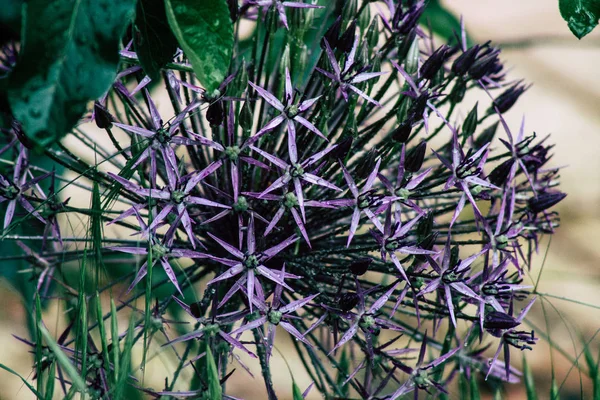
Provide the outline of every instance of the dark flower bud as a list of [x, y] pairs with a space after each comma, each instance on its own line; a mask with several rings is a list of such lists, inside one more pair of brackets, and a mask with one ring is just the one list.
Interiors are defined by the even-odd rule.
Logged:
[[340, 37], [337, 45], [338, 49], [346, 53], [350, 52], [353, 46], [356, 34], [356, 21], [352, 21], [352, 22]]
[[371, 173], [375, 167], [377, 161], [378, 155], [376, 149], [371, 149], [363, 158], [362, 162], [356, 167], [355, 172], [356, 176], [360, 179], [364, 179], [368, 177]]
[[516, 319], [509, 315], [505, 313], [496, 311], [488, 311], [485, 316], [483, 325], [485, 329], [498, 330], [496, 329], [504, 330], [511, 329], [517, 327], [520, 323]]
[[329, 153], [332, 159], [344, 159], [347, 155], [351, 148], [352, 147], [353, 139], [351, 136], [348, 136], [339, 143], [338, 144], [336, 148]]
[[196, 318], [201, 318], [203, 313], [202, 310], [203, 307], [202, 302], [197, 302], [190, 304], [190, 311], [192, 315]]
[[209, 122], [211, 126], [219, 126], [222, 124], [224, 117], [224, 113], [221, 101], [218, 101], [213, 103], [209, 106], [206, 114], [206, 118], [208, 122]]
[[392, 139], [397, 142], [404, 143], [407, 141], [410, 134], [412, 130], [412, 122], [410, 119], [401, 123], [392, 133]]
[[469, 70], [469, 74], [473, 79], [478, 80], [489, 74], [493, 73], [493, 70], [495, 70], [499, 62], [498, 58], [499, 50], [493, 50], [488, 54], [483, 57], [481, 57], [473, 64]]
[[108, 129], [112, 128], [112, 124], [114, 120], [113, 117], [103, 105], [96, 101], [94, 104], [94, 121], [96, 122], [96, 126], [101, 129]]
[[421, 143], [414, 148], [406, 155], [405, 162], [405, 170], [409, 172], [415, 172], [419, 171], [423, 163], [427, 146], [427, 144], [425, 141], [421, 141]]
[[480, 148], [489, 143], [492, 141], [495, 135], [499, 123], [497, 120], [495, 123], [488, 127], [474, 140], [475, 148]]
[[325, 33], [323, 38], [321, 40], [321, 48], [325, 50], [325, 40], [329, 45], [333, 49], [337, 47], [340, 34], [341, 30], [341, 26], [342, 20], [340, 15], [333, 24], [329, 28]]
[[[425, 9], [425, 5], [422, 1], [411, 7], [406, 13], [404, 13], [399, 23], [397, 31], [402, 35], [406, 35], [415, 28], [421, 16]], [[402, 9], [399, 6], [398, 9]]]
[[434, 219], [433, 218], [433, 212], [428, 212], [425, 216], [420, 219], [417, 225], [416, 231], [417, 237], [420, 241], [424, 241], [432, 232]]
[[530, 198], [528, 202], [528, 205], [531, 211], [538, 213], [548, 209], [552, 207], [561, 201], [566, 197], [566, 193], [557, 192], [552, 193], [547, 193], [539, 194], [538, 196]]
[[[522, 85], [519, 83], [515, 84], [501, 94], [495, 99], [493, 104], [497, 109], [501, 113], [507, 112], [514, 105], [518, 99], [530, 86]], [[489, 110], [493, 112], [493, 108]]]
[[410, 109], [409, 114], [413, 114], [415, 121], [419, 121], [423, 118], [423, 114], [424, 114], [427, 107], [427, 102], [429, 101], [430, 97], [428, 93], [423, 93], [417, 97], [413, 102]]
[[[431, 232], [418, 242], [417, 247], [421, 248], [425, 250], [432, 250], [433, 247], [439, 235], [439, 232]], [[414, 255], [416, 263], [422, 263], [428, 260], [425, 255]], [[433, 215], [432, 212], [428, 214]]]
[[433, 52], [430, 56], [422, 65], [420, 69], [420, 74], [423, 79], [432, 79], [437, 73], [443, 65], [446, 60], [451, 53], [451, 49], [448, 45], [443, 45]]
[[464, 52], [453, 62], [451, 69], [454, 74], [461, 76], [465, 74], [471, 67], [474, 63], [477, 57], [479, 51], [481, 47], [479, 45], [475, 45]]
[[341, 295], [341, 296], [338, 303], [339, 304], [339, 308], [344, 311], [347, 312], [351, 310], [357, 305], [359, 301], [359, 297], [356, 293], [352, 292], [348, 292]]
[[228, 8], [229, 8], [230, 16], [232, 22], [235, 23], [237, 20], [239, 12], [238, 4], [238, 0], [227, 0]]
[[490, 173], [489, 177], [489, 181], [493, 184], [500, 187], [505, 184], [514, 163], [514, 159], [510, 158], [499, 165]]
[[349, 268], [352, 274], [359, 276], [363, 275], [367, 272], [369, 267], [373, 260], [373, 259], [369, 257], [364, 257], [366, 258], [361, 258], [354, 261], [352, 263]]
[[476, 103], [472, 110], [469, 113], [465, 119], [462, 129], [462, 133], [465, 137], [469, 137], [474, 133], [477, 126], [478, 119], [478, 115], [477, 110], [478, 103]]

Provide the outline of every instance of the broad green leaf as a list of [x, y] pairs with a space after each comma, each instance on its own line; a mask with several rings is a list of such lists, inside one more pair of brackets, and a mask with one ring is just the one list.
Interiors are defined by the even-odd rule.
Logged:
[[98, 98], [109, 88], [115, 77], [119, 57], [118, 50], [121, 36], [134, 11], [135, 0], [56, 0], [50, 3], [46, 0], [30, 0], [26, 6], [22, 56], [10, 78], [8, 97], [13, 114], [22, 124], [26, 135], [40, 146], [45, 146], [59, 139], [73, 127], [85, 111], [89, 100]]
[[86, 387], [85, 383], [79, 374], [76, 368], [66, 354], [62, 351], [60, 347], [52, 337], [45, 327], [40, 322], [39, 331], [60, 365], [69, 377], [73, 385], [79, 392], [83, 393], [86, 391]]
[[559, 9], [562, 16], [567, 23], [570, 30], [579, 40], [591, 32], [598, 24], [600, 17], [600, 0], [559, 0]]
[[214, 92], [227, 75], [232, 53], [233, 43], [233, 28], [226, 0], [165, 0], [167, 18], [172, 30], [180, 45], [190, 62], [200, 82], [210, 95]]
[[144, 71], [151, 79], [155, 80], [160, 78], [160, 71], [167, 63], [171, 62], [178, 47], [178, 43], [169, 26], [167, 19], [164, 0], [139, 0], [137, 4], [134, 28], [134, 45], [137, 56]]
[[294, 380], [293, 383], [293, 400], [304, 400], [304, 398], [301, 390], [298, 386]]
[[456, 42], [456, 35], [461, 35], [461, 27], [459, 19], [441, 4], [439, 0], [431, 0], [424, 11], [422, 18], [422, 22], [426, 24], [431, 24], [431, 28], [434, 33], [439, 36], [450, 42]]

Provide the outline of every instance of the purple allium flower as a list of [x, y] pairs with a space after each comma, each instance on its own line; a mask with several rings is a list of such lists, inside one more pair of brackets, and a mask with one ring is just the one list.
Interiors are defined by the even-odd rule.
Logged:
[[293, 292], [294, 290], [284, 282], [284, 277], [266, 267], [263, 263], [276, 256], [284, 249], [299, 239], [294, 234], [278, 244], [263, 251], [257, 251], [256, 246], [254, 218], [251, 214], [248, 227], [246, 248], [245, 252], [227, 243], [210, 233], [207, 234], [212, 238], [228, 253], [233, 256], [235, 260], [208, 255], [209, 258], [225, 266], [230, 267], [225, 272], [208, 282], [208, 285], [216, 283], [220, 281], [226, 280], [241, 274], [236, 283], [223, 299], [222, 302], [228, 299], [239, 290], [245, 284], [251, 312], [253, 307], [253, 299], [256, 294], [260, 299], [264, 298], [264, 291], [258, 276], [261, 276]]
[[148, 106], [150, 111], [152, 124], [152, 130], [120, 123], [114, 123], [114, 125], [126, 131], [140, 136], [145, 139], [146, 146], [132, 166], [133, 169], [142, 162], [149, 158], [151, 163], [151, 183], [156, 184], [157, 168], [157, 154], [160, 154], [164, 162], [165, 168], [169, 182], [174, 182], [177, 180], [178, 168], [178, 164], [173, 145], [187, 145], [202, 144], [191, 139], [180, 136], [176, 136], [176, 132], [180, 124], [189, 113], [201, 105], [199, 102], [194, 102], [189, 105], [169, 123], [168, 129], [163, 126], [163, 122], [154, 103], [145, 89], [144, 92], [148, 100]]
[[280, 21], [284, 25], [286, 29], [289, 29], [285, 8], [325, 8], [321, 6], [300, 2], [291, 1], [275, 0], [247, 0], [245, 4], [253, 5], [266, 8], [267, 11], [274, 7], [278, 14]]
[[34, 178], [28, 167], [28, 151], [22, 144], [19, 148], [19, 153], [13, 169], [12, 178], [8, 178], [0, 174], [0, 203], [7, 202], [7, 206], [3, 226], [5, 231], [11, 223], [15, 214], [17, 204], [21, 205], [27, 212], [35, 217], [44, 224], [47, 222], [33, 206], [30, 201], [31, 197], [26, 193], [30, 190], [42, 193], [38, 183], [50, 175], [50, 172]]
[[281, 113], [269, 122], [251, 138], [253, 144], [264, 134], [274, 129], [285, 121], [286, 123], [288, 135], [288, 147], [291, 153], [296, 151], [296, 129], [294, 121], [323, 139], [327, 141], [327, 139], [313, 124], [299, 114], [305, 112], [319, 100], [320, 96], [310, 99], [302, 101], [298, 104], [295, 103], [295, 97], [289, 72], [286, 68], [285, 85], [285, 98], [283, 103], [266, 90], [249, 81], [248, 84], [257, 91], [260, 96], [269, 104]]
[[359, 72], [353, 72], [356, 67], [356, 53], [358, 45], [358, 36], [357, 36], [342, 68], [336, 59], [335, 55], [326, 39], [325, 42], [325, 49], [330, 65], [333, 70], [333, 74], [318, 67], [315, 68], [318, 71], [338, 86], [345, 101], [348, 101], [348, 90], [355, 92], [361, 97], [369, 102], [381, 107], [380, 103], [370, 97], [363, 91], [358, 88], [356, 84], [384, 75], [387, 72], [366, 72], [372, 67], [368, 66], [359, 69]]
[[456, 327], [456, 319], [454, 309], [453, 291], [459, 294], [475, 300], [483, 301], [483, 299], [472, 290], [466, 282], [465, 274], [468, 274], [470, 266], [479, 256], [487, 251], [487, 247], [477, 253], [472, 255], [455, 265], [451, 265], [451, 235], [449, 234], [443, 254], [442, 253], [441, 265], [436, 262], [432, 256], [426, 255], [427, 260], [438, 276], [432, 279], [419, 291], [418, 295], [423, 295], [438, 290], [442, 292], [451, 318], [452, 324]]
[[[396, 364], [401, 370], [409, 375], [409, 379], [390, 396], [390, 400], [396, 399], [403, 395], [414, 391], [423, 390], [430, 394], [429, 389], [431, 386], [443, 393], [447, 393], [446, 389], [438, 382], [432, 381], [431, 373], [431, 369], [436, 367], [444, 363], [458, 352], [461, 348], [456, 348], [448, 352], [428, 363], [425, 363], [425, 359], [427, 344], [427, 332], [424, 337], [420, 348], [417, 362], [414, 368], [404, 365]], [[419, 397], [415, 392], [415, 399]]]
[[[174, 181], [169, 183], [168, 187], [161, 189], [153, 189], [143, 188], [115, 174], [107, 173], [114, 179], [126, 188], [137, 195], [149, 199], [156, 199], [162, 204], [162, 208], [158, 214], [153, 218], [152, 222], [142, 233], [145, 235], [154, 230], [165, 220], [170, 213], [174, 213], [178, 216], [176, 220], [182, 223], [190, 241], [192, 247], [196, 247], [196, 239], [192, 229], [192, 220], [189, 215], [187, 207], [195, 205], [228, 209], [231, 208], [229, 206], [205, 199], [191, 194], [198, 184], [207, 176], [213, 173], [221, 166], [222, 162], [218, 161], [211, 164], [203, 170], [196, 173], [189, 174]], [[139, 204], [121, 214], [117, 219], [122, 219], [140, 210]], [[170, 226], [177, 227], [177, 223]]]
[[378, 336], [381, 329], [389, 329], [397, 331], [403, 331], [402, 327], [389, 320], [384, 319], [378, 316], [378, 312], [386, 303], [398, 285], [398, 283], [395, 284], [375, 301], [368, 309], [365, 303], [366, 297], [377, 288], [372, 288], [365, 291], [361, 288], [360, 283], [356, 279], [356, 294], [358, 297], [357, 314], [349, 311], [339, 315], [343, 318], [349, 321], [350, 326], [338, 342], [328, 354], [331, 354], [354, 337], [360, 329], [365, 333], [369, 352], [372, 356], [372, 336]]
[[434, 151], [434, 154], [438, 157], [445, 167], [451, 171], [451, 175], [446, 182], [444, 189], [448, 189], [454, 186], [461, 190], [462, 194], [450, 223], [451, 227], [457, 219], [465, 205], [466, 199], [468, 199], [472, 206], [476, 217], [480, 219], [483, 217], [474, 199], [471, 186], [477, 186], [479, 191], [483, 188], [500, 189], [479, 176], [483, 175], [483, 166], [487, 158], [489, 144], [485, 145], [475, 152], [471, 150], [466, 154], [464, 152], [458, 141], [458, 135], [455, 129], [453, 131], [451, 153], [452, 161], [450, 161], [440, 154]]
[[[512, 317], [512, 310], [513, 304], [511, 301], [508, 314], [497, 312], [492, 312], [486, 316], [484, 323], [484, 328], [493, 335], [500, 338], [500, 343], [494, 357], [490, 360], [489, 364], [493, 366], [499, 356], [501, 350], [504, 350], [505, 375], [507, 380], [509, 380], [511, 371], [510, 364], [510, 346], [523, 350], [532, 350], [531, 346], [535, 344], [537, 340], [534, 335], [534, 332], [521, 331], [517, 329], [537, 298], [533, 297], [529, 303], [523, 308], [516, 318]], [[490, 375], [492, 368], [490, 368], [485, 379]]]
[[[206, 258], [210, 255], [186, 249], [174, 248], [172, 243], [168, 243], [161, 242], [151, 237], [147, 248], [139, 247], [124, 246], [108, 247], [108, 249], [125, 253], [139, 255], [147, 255], [151, 250], [152, 254], [152, 267], [159, 262], [168, 277], [179, 293], [183, 296], [183, 294], [178, 283], [176, 275], [169, 262], [173, 258], [180, 258], [182, 257], [195, 259]], [[145, 261], [137, 273], [135, 278], [129, 287], [128, 292], [147, 275], [148, 261]]]
[[[232, 336], [250, 329], [255, 329], [269, 322], [268, 332], [265, 338], [267, 353], [267, 359], [269, 358], [274, 344], [276, 327], [280, 326], [296, 339], [305, 343], [309, 346], [311, 345], [298, 330], [294, 326], [290, 321], [295, 318], [296, 311], [311, 302], [319, 293], [297, 300], [291, 302], [286, 305], [282, 304], [282, 297], [283, 285], [277, 284], [275, 289], [271, 305], [253, 296], [252, 300], [260, 315], [257, 319], [252, 320], [242, 325], [238, 328], [231, 332]], [[285, 266], [282, 270], [282, 274], [285, 274]]]

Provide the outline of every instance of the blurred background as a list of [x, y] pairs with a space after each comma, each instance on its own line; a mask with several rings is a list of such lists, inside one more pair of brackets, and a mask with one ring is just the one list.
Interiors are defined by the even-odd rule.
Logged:
[[[551, 142], [556, 144], [551, 166], [564, 166], [561, 175], [561, 189], [569, 195], [557, 208], [561, 215], [561, 227], [553, 237], [550, 246], [545, 242], [540, 245], [540, 254], [529, 278], [534, 284], [542, 270], [538, 291], [547, 295], [539, 296], [530, 320], [539, 336], [550, 335], [546, 340], [542, 338], [526, 358], [533, 371], [540, 400], [549, 397], [550, 378], [554, 373], [562, 399], [580, 399], [582, 387], [591, 398], [589, 378], [578, 372], [577, 362], [585, 369], [582, 343], [589, 343], [593, 354], [597, 356], [600, 340], [600, 67], [600, 27], [580, 41], [572, 35], [559, 13], [557, 1], [539, 0], [452, 0], [441, 3], [455, 14], [463, 16], [467, 30], [474, 42], [492, 41], [503, 48], [503, 59], [510, 70], [509, 79], [523, 79], [534, 84], [507, 115], [510, 126], [516, 128], [525, 114], [527, 132], [535, 131], [541, 137], [551, 134]], [[13, 334], [27, 337], [26, 312], [17, 291], [5, 281], [0, 280], [0, 361], [31, 380], [31, 358], [27, 356], [28, 347], [14, 339]], [[232, 395], [247, 399], [267, 399], [261, 378], [254, 379], [240, 372], [229, 387]], [[33, 397], [20, 380], [4, 371], [0, 371], [0, 399], [25, 399]], [[273, 358], [273, 379], [281, 399], [291, 399], [291, 376], [281, 356], [275, 351]], [[301, 366], [288, 357], [296, 381], [303, 391], [310, 383]], [[508, 399], [527, 398], [520, 384], [509, 387]], [[60, 309], [50, 306], [44, 319], [51, 325], [53, 320], [60, 321]], [[161, 371], [147, 370], [146, 381], [165, 379]], [[290, 345], [278, 334], [280, 350]], [[520, 354], [513, 350], [514, 360], [520, 360]], [[321, 398], [312, 392], [309, 398]], [[544, 254], [548, 248], [547, 257], [543, 264]]]

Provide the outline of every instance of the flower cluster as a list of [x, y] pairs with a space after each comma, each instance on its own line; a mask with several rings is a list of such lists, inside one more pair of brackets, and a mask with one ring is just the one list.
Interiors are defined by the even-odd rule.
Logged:
[[[382, 0], [373, 8], [347, 0], [341, 17], [331, 20], [311, 3], [247, 0], [241, 7], [230, 1], [237, 19], [256, 20], [254, 60], [235, 59], [217, 95], [206, 95], [180, 51], [165, 71], [163, 88], [150, 88], [130, 44], [123, 51], [123, 67], [111, 90], [95, 104], [89, 125], [95, 124], [111, 140], [102, 144], [82, 124], [73, 137], [93, 153], [94, 164], [76, 150], [44, 150], [81, 177], [80, 187], [93, 193], [90, 211], [70, 207], [54, 193], [71, 184], [51, 171], [31, 166], [31, 154], [20, 141], [19, 125], [6, 132], [2, 158], [15, 161], [3, 164], [0, 179], [0, 201], [5, 204], [4, 237], [9, 237], [19, 220], [36, 219], [47, 227], [39, 240], [63, 244], [64, 262], [82, 257], [81, 248], [63, 243], [56, 214], [89, 214], [97, 265], [113, 256], [129, 268], [127, 305], [139, 296], [158, 303], [133, 329], [163, 334], [165, 352], [180, 360], [182, 367], [203, 360], [215, 363], [222, 383], [229, 378], [233, 359], [244, 367], [240, 351], [259, 362], [270, 399], [276, 395], [268, 366], [276, 336], [289, 334], [319, 393], [340, 398], [351, 392], [366, 398], [395, 399], [411, 391], [446, 392], [455, 372], [489, 376], [512, 383], [516, 375], [510, 363], [510, 348], [530, 349], [537, 338], [521, 324], [533, 301], [529, 286], [522, 284], [542, 235], [553, 233], [558, 224], [557, 214], [549, 210], [566, 196], [557, 189], [558, 169], [548, 166], [552, 145], [528, 132], [524, 123], [516, 130], [503, 118], [528, 87], [509, 80], [499, 59], [500, 50], [489, 44], [468, 46], [464, 32], [456, 32], [457, 39], [440, 46], [418, 26], [425, 3]], [[109, 382], [117, 367], [98, 347], [103, 380], [84, 374], [100, 397], [110, 392]], [[52, 277], [57, 247], [25, 250], [44, 269], [38, 287]], [[177, 329], [176, 338], [167, 337], [165, 313], [177, 317], [183, 309], [196, 324]], [[313, 46], [298, 46], [293, 36], [308, 30], [317, 31]], [[155, 395], [192, 395], [197, 392], [176, 392], [168, 382], [165, 388], [143, 389]], [[484, 358], [474, 337], [498, 346], [498, 351]], [[478, 104], [466, 104], [466, 91], [480, 93]], [[336, 366], [341, 378], [322, 366], [326, 360]], [[116, 335], [112, 347], [129, 338]], [[315, 19], [326, 25], [319, 36]], [[262, 23], [273, 14], [276, 22]], [[409, 338], [421, 343], [414, 349]]]

